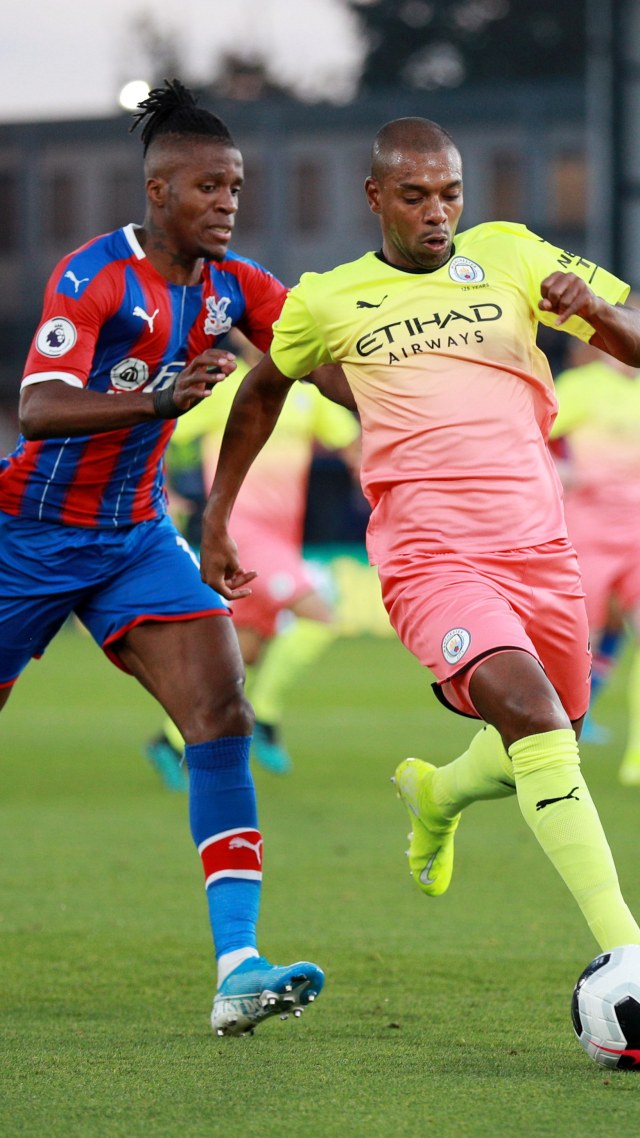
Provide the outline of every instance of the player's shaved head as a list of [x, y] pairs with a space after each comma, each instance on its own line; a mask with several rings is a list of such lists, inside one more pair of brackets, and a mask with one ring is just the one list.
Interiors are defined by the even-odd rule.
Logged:
[[388, 122], [377, 133], [372, 146], [371, 173], [364, 183], [370, 209], [379, 217], [383, 239], [382, 254], [393, 265], [413, 271], [430, 271], [441, 266], [450, 256], [455, 232], [463, 207], [462, 182], [462, 160], [458, 149], [450, 134], [435, 122], [419, 117], [405, 117]]
[[430, 154], [450, 150], [459, 155], [458, 148], [450, 134], [436, 123], [422, 117], [405, 117], [388, 122], [378, 132], [373, 141], [371, 157], [371, 176], [377, 179], [383, 178], [407, 152]]
[[[193, 159], [199, 149], [205, 147], [209, 150], [213, 146], [222, 150], [236, 149], [233, 142], [222, 138], [192, 133], [178, 134], [169, 132], [161, 135], [150, 144], [144, 158], [144, 172], [146, 178], [162, 178], [168, 180], [187, 163]], [[211, 166], [211, 160], [203, 153], [204, 165]]]

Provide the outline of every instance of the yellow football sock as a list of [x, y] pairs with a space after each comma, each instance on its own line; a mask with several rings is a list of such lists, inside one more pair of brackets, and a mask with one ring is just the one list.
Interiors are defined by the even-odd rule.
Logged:
[[640, 929], [622, 898], [614, 863], [600, 820], [581, 771], [577, 742], [573, 730], [562, 729], [529, 736], [519, 740], [509, 748], [521, 812], [538, 841], [574, 897], [602, 950], [629, 943], [640, 943]]
[[166, 717], [163, 727], [163, 733], [175, 750], [182, 754], [184, 750], [184, 740], [179, 730], [171, 719]]
[[299, 618], [273, 639], [267, 648], [256, 671], [251, 687], [251, 699], [257, 721], [275, 725], [282, 721], [287, 694], [302, 670], [310, 666], [325, 650], [336, 635], [334, 627], [329, 624], [306, 618]]
[[640, 648], [637, 648], [633, 656], [628, 677], [627, 697], [628, 715], [627, 740], [622, 763], [640, 767]]
[[432, 783], [432, 797], [444, 816], [451, 818], [475, 801], [507, 797], [515, 794], [515, 783], [511, 760], [505, 750], [500, 736], [495, 728], [486, 725], [472, 739], [467, 750], [452, 762], [435, 770]]
[[252, 690], [255, 680], [256, 674], [258, 670], [258, 665], [245, 665], [245, 672], [244, 693], [248, 700], [252, 703]]

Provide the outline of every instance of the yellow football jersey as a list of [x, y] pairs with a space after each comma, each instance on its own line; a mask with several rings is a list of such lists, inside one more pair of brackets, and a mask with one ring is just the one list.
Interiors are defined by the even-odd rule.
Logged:
[[[611, 303], [623, 303], [630, 288], [594, 263], [551, 245], [521, 225], [495, 221], [458, 234], [450, 259], [437, 270], [422, 272], [394, 268], [374, 252], [322, 274], [306, 273], [288, 296], [274, 332], [271, 354], [278, 368], [289, 377], [302, 377], [320, 363], [340, 362], [356, 399], [363, 429], [362, 487], [374, 508], [387, 488], [409, 481], [416, 483], [416, 520], [434, 548], [496, 549], [496, 540], [521, 546], [550, 540], [565, 533], [556, 474], [545, 446], [557, 408], [548, 361], [536, 343], [538, 321], [554, 327], [557, 316], [539, 310], [541, 280], [557, 270], [576, 273], [599, 295]], [[573, 316], [561, 329], [588, 342], [594, 331], [585, 321]]]

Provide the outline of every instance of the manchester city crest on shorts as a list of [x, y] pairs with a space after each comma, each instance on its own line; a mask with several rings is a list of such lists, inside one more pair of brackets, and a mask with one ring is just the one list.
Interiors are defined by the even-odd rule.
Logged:
[[481, 282], [484, 278], [485, 274], [481, 266], [472, 260], [463, 256], [454, 256], [449, 264], [449, 275], [451, 279], [457, 282], [467, 284]]
[[471, 641], [470, 633], [466, 629], [460, 628], [455, 628], [446, 633], [442, 642], [442, 652], [445, 659], [448, 663], [453, 664], [457, 663], [466, 653]]

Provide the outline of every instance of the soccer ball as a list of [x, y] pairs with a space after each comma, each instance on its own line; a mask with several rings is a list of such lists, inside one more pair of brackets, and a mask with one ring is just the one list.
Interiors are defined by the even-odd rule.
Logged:
[[589, 1056], [603, 1067], [640, 1071], [640, 945], [631, 944], [615, 948], [596, 957], [581, 974], [574, 988], [571, 1004], [572, 1022], [577, 1038]]

